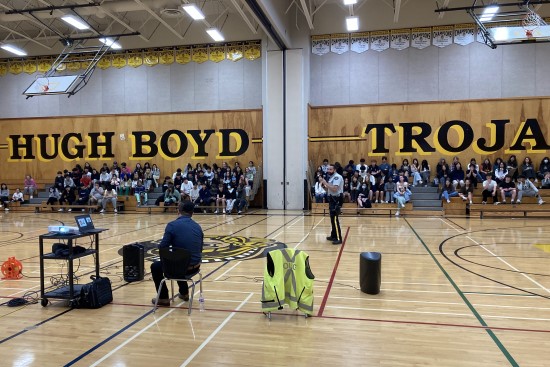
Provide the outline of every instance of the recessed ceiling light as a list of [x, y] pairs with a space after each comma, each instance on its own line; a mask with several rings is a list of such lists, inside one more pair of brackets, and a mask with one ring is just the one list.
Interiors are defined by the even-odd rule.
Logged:
[[76, 28], [80, 30], [90, 29], [90, 26], [86, 23], [74, 16], [70, 15], [66, 15], [66, 16], [61, 17], [62, 20]]
[[493, 5], [484, 9], [483, 13], [480, 19], [481, 22], [489, 21], [489, 20], [493, 19], [493, 18], [498, 10], [499, 10], [499, 6]]
[[218, 29], [214, 28], [210, 28], [206, 30], [206, 31], [214, 41], [219, 42], [224, 41], [224, 37], [223, 36]]
[[23, 50], [18, 48], [12, 45], [6, 44], [2, 45], [0, 47], [1, 48], [16, 55], [21, 56], [25, 56], [28, 54]]
[[119, 43], [115, 41], [111, 38], [99, 38], [99, 41], [103, 43], [112, 49], [122, 49], [122, 47]]
[[347, 30], [350, 31], [357, 31], [359, 28], [359, 21], [358, 17], [354, 16], [349, 16], [351, 17], [346, 17], [346, 22]]
[[357, 3], [357, 0], [343, 0], [345, 6], [346, 5], [353, 5]]
[[205, 19], [205, 17], [201, 10], [194, 4], [184, 4], [186, 5], [182, 5], [183, 9], [195, 20], [201, 20]]

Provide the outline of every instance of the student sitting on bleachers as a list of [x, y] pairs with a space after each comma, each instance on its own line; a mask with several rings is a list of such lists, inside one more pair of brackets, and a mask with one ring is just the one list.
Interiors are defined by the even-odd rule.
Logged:
[[55, 187], [50, 187], [48, 190], [48, 199], [46, 203], [46, 205], [53, 205], [57, 203], [58, 203], [61, 194], [59, 190]]
[[458, 197], [459, 195], [449, 177], [442, 186], [440, 199], [445, 199], [449, 204], [450, 202], [450, 197]]
[[470, 179], [466, 178], [464, 185], [460, 188], [459, 196], [463, 201], [467, 201], [467, 199], [471, 205], [473, 202], [473, 194], [474, 188], [472, 184], [471, 183]]
[[147, 205], [148, 201], [148, 194], [145, 189], [142, 179], [139, 179], [135, 188], [134, 189], [134, 194], [136, 198], [137, 202], [137, 206], [146, 205]]
[[76, 205], [87, 205], [89, 201], [90, 197], [90, 187], [88, 186], [81, 186], [78, 192], [78, 198], [76, 201]]
[[517, 192], [517, 199], [516, 204], [520, 204], [523, 197], [537, 197], [539, 206], [545, 203], [539, 194], [539, 190], [535, 186], [535, 185], [522, 174], [518, 177]]
[[[61, 194], [61, 196], [59, 200], [60, 205], [72, 205], [76, 199], [76, 197], [73, 188], [69, 186], [66, 186], [64, 190]], [[63, 212], [65, 208], [61, 208], [57, 211]], [[71, 207], [70, 209], [69, 207], [68, 212], [72, 211]]]
[[504, 182], [499, 183], [499, 187], [501, 194], [502, 201], [501, 202], [502, 204], [506, 204], [506, 197], [511, 197], [511, 203], [514, 204], [517, 193], [516, 186], [515, 188], [515, 184], [512, 180], [512, 178], [510, 175], [506, 175]]
[[100, 212], [100, 213], [104, 213], [105, 210], [108, 202], [112, 203], [114, 209], [114, 213], [118, 213], [117, 206], [117, 192], [112, 186], [108, 185], [107, 186], [105, 190], [102, 202], [102, 208]]
[[24, 182], [24, 189], [23, 193], [29, 195], [31, 200], [33, 197], [34, 193], [38, 192], [37, 191], [37, 186], [35, 181], [30, 175], [26, 175]]
[[100, 186], [99, 182], [95, 182], [94, 186], [91, 190], [89, 196], [89, 200], [88, 205], [95, 205], [100, 206], [103, 200], [104, 190], [102, 186]]
[[4, 183], [3, 182], [0, 186], [0, 207], [1, 209], [4, 205], [6, 211], [9, 211], [8, 204], [10, 200], [9, 197], [10, 195], [9, 190], [6, 184]]

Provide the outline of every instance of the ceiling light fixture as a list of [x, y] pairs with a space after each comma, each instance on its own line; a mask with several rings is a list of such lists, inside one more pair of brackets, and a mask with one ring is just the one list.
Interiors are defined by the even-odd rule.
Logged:
[[357, 3], [357, 0], [343, 0], [344, 5], [353, 5]]
[[484, 9], [484, 10], [480, 19], [481, 22], [484, 22], [492, 20], [496, 13], [499, 9], [499, 6], [493, 5]]
[[183, 7], [183, 8], [187, 13], [190, 16], [195, 20], [201, 20], [205, 19], [205, 16], [202, 12], [195, 4], [186, 4], [181, 6]]
[[90, 26], [86, 23], [74, 16], [70, 15], [66, 15], [66, 16], [61, 17], [62, 20], [76, 28], [80, 30], [83, 30], [90, 29]]
[[225, 39], [221, 33], [217, 28], [210, 28], [206, 30], [206, 31], [214, 41], [219, 42], [224, 41]]
[[359, 28], [359, 20], [357, 16], [348, 16], [350, 17], [346, 17], [346, 21], [347, 31], [357, 31]]
[[122, 49], [122, 46], [117, 42], [111, 38], [99, 38], [99, 41], [103, 43], [112, 49]]
[[12, 45], [6, 44], [2, 45], [0, 47], [1, 48], [9, 52], [19, 56], [27, 56], [27, 53], [23, 50], [16, 47]]

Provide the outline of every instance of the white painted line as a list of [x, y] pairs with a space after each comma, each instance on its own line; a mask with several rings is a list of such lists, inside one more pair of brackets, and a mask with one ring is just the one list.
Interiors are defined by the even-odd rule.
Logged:
[[[180, 367], [184, 367], [188, 365], [200, 352], [221, 330], [236, 314], [236, 312], [232, 312], [206, 339], [183, 363]], [[255, 293], [250, 293], [248, 297], [234, 310], [239, 311], [253, 295]]]
[[223, 277], [229, 272], [239, 265], [242, 261], [238, 261], [237, 263], [220, 275], [213, 280], [216, 281]]
[[[542, 289], [548, 293], [550, 293], [550, 289], [547, 288], [526, 274], [522, 272], [518, 269], [496, 254], [469, 236], [465, 237], [470, 240], [484, 250], [512, 269], [517, 272], [528, 280]], [[455, 230], [460, 233], [460, 231], [441, 219], [442, 221]]]
[[297, 244], [294, 248], [295, 249], [301, 244], [302, 244], [304, 240], [310, 236], [311, 232], [315, 230], [318, 225], [325, 219], [323, 217], [315, 226], [311, 228], [311, 229]]
[[460, 316], [464, 316], [473, 317], [472, 313], [468, 314], [453, 313], [437, 312], [424, 311], [404, 310], [385, 309], [375, 308], [363, 308], [357, 307], [335, 306], [326, 306], [326, 308], [335, 309], [359, 310], [366, 311], [388, 312], [401, 313], [427, 314], [434, 315], [439, 315]]
[[160, 317], [154, 321], [150, 323], [150, 324], [143, 328], [131, 337], [127, 339], [121, 344], [115, 348], [91, 365], [89, 366], [93, 367], [96, 366], [105, 360], [139, 336], [153, 326], [157, 324], [157, 321], [161, 320], [175, 311], [178, 310], [180, 305], [184, 303], [183, 301], [172, 308]]

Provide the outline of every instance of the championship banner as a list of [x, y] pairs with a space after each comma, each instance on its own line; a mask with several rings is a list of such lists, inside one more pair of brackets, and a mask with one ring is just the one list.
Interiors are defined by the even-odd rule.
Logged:
[[7, 74], [8, 70], [8, 64], [6, 63], [0, 63], [0, 76], [5, 76]]
[[364, 32], [360, 33], [357, 33], [351, 34], [351, 38], [350, 36], [351, 42], [351, 51], [358, 53], [362, 53], [368, 50], [369, 48], [369, 39], [370, 33], [368, 32]]
[[80, 70], [81, 66], [80, 62], [77, 60], [73, 58], [71, 59], [69, 59], [67, 63], [67, 70], [73, 71], [77, 71]]
[[350, 42], [349, 38], [349, 34], [332, 34], [331, 37], [331, 49], [330, 47], [331, 52], [338, 54], [342, 54], [349, 51], [349, 42]]
[[252, 61], [260, 58], [261, 56], [261, 44], [256, 42], [244, 45], [244, 57], [248, 60]]
[[192, 51], [192, 61], [200, 64], [205, 62], [208, 61], [208, 52], [206, 48], [202, 47], [198, 48], [193, 48]]
[[37, 64], [37, 68], [38, 72], [43, 73], [45, 73], [50, 70], [53, 61], [50, 59], [41, 59], [43, 60], [39, 60]]
[[475, 38], [475, 28], [474, 24], [456, 24], [454, 31], [454, 43], [460, 45], [465, 46], [474, 42]]
[[438, 26], [433, 28], [433, 39], [432, 41], [434, 46], [442, 48], [451, 45], [453, 42], [453, 38], [454, 26]]
[[244, 56], [243, 49], [243, 45], [238, 43], [233, 43], [228, 45], [227, 46], [227, 51], [226, 58], [231, 61], [235, 62], [243, 58]]
[[131, 52], [127, 54], [127, 61], [128, 65], [133, 67], [136, 68], [142, 65], [143, 65], [143, 57], [142, 52], [138, 51], [139, 52]]
[[375, 51], [381, 52], [389, 48], [390, 44], [390, 32], [388, 31], [375, 31], [377, 32], [372, 32], [370, 33], [371, 37], [370, 39], [371, 43], [371, 49]]
[[168, 65], [173, 64], [175, 60], [174, 51], [173, 49], [164, 49], [160, 51], [159, 56], [159, 63], [163, 65]]
[[9, 72], [12, 74], [17, 75], [23, 72], [23, 62], [21, 61], [11, 61], [9, 67]]
[[397, 30], [391, 30], [390, 47], [397, 50], [402, 50], [406, 49], [410, 47], [411, 35], [411, 29], [399, 29]]
[[189, 48], [179, 48], [177, 49], [176, 50], [175, 59], [178, 64], [186, 64], [190, 62], [191, 60], [191, 49]]
[[146, 52], [143, 58], [143, 62], [146, 66], [150, 66], [151, 67], [157, 65], [159, 62], [159, 52], [153, 51], [148, 51], [150, 52]]
[[411, 36], [411, 47], [418, 49], [423, 49], [431, 45], [432, 31], [431, 27], [425, 27], [423, 28], [413, 28]]
[[28, 60], [24, 62], [23, 67], [23, 71], [28, 74], [32, 74], [36, 72], [37, 71], [36, 60], [34, 59], [32, 60]]
[[97, 65], [100, 69], [104, 70], [110, 68], [111, 66], [112, 56], [110, 55], [105, 55], [98, 61]]
[[223, 46], [219, 47], [218, 46], [214, 47], [209, 47], [208, 52], [209, 50], [209, 60], [213, 62], [218, 63], [224, 60], [225, 60], [225, 47]]
[[126, 56], [125, 54], [114, 54], [112, 58], [112, 66], [119, 69], [124, 67], [127, 65], [127, 61]]
[[312, 36], [312, 52], [313, 54], [321, 56], [330, 52], [330, 35], [315, 35], [317, 36]]

